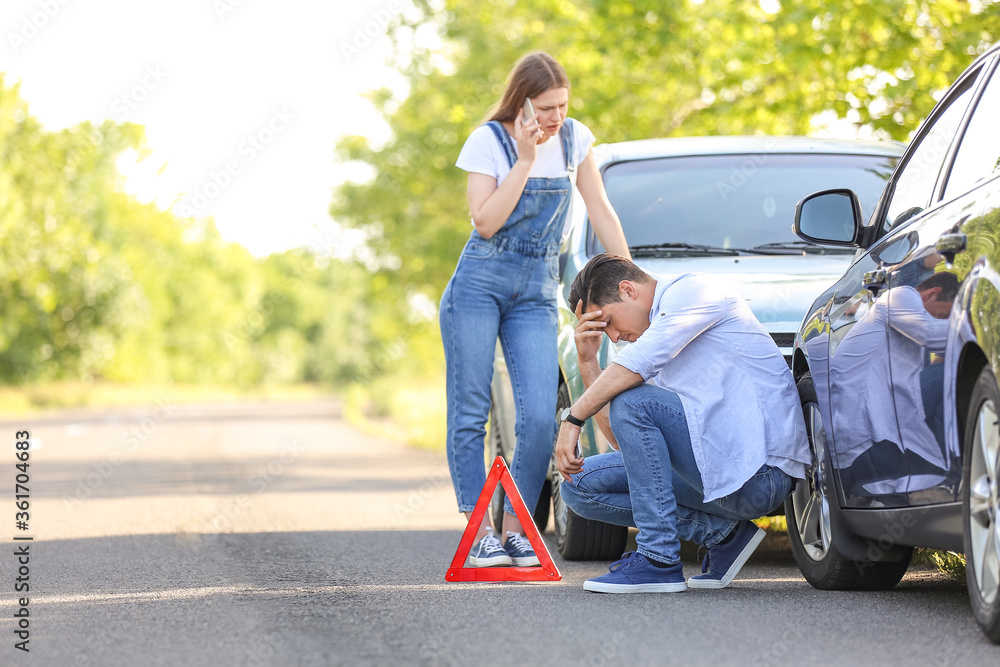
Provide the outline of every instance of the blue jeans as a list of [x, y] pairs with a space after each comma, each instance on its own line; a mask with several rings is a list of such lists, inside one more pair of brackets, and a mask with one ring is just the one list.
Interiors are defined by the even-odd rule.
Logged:
[[581, 472], [573, 476], [572, 484], [561, 484], [562, 498], [579, 516], [612, 524], [638, 527], [637, 550], [646, 557], [666, 563], [679, 562], [680, 538], [711, 548], [726, 537], [739, 521], [758, 518], [777, 508], [791, 492], [791, 478], [779, 469], [765, 465], [736, 492], [710, 502], [705, 502], [701, 475], [694, 457], [682, 404], [677, 394], [645, 383], [623, 393], [612, 400], [610, 420], [620, 450], [586, 458]]
[[[484, 446], [485, 426], [489, 412], [495, 347], [498, 335], [511, 379], [516, 410], [515, 434], [516, 445], [511, 463], [512, 476], [529, 511], [535, 510], [547, 472], [555, 437], [557, 392], [559, 375], [557, 342], [556, 277], [558, 258], [557, 254], [532, 256], [501, 250], [495, 245], [471, 240], [442, 298], [439, 317], [447, 364], [448, 422], [448, 461], [460, 511], [472, 512], [485, 483]], [[514, 513], [509, 501], [505, 505], [506, 512]]]
[[[569, 159], [576, 153], [568, 118], [559, 134], [568, 175], [529, 178], [514, 210], [497, 233], [487, 240], [473, 230], [441, 299], [439, 319], [447, 366], [447, 454], [460, 512], [472, 512], [485, 483], [484, 446], [485, 426], [490, 410], [490, 396], [496, 340], [500, 341], [511, 380], [516, 410], [515, 433], [516, 443], [510, 471], [529, 512], [535, 509], [547, 474], [556, 431], [556, 407], [559, 376], [557, 338], [558, 253], [572, 189], [568, 171], [574, 168]], [[489, 123], [512, 168], [518, 159], [511, 138], [499, 122]], [[515, 513], [508, 497], [504, 511]]]

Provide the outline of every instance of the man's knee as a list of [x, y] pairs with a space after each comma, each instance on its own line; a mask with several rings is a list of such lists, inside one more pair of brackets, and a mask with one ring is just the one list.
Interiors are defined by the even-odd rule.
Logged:
[[646, 385], [639, 385], [623, 392], [614, 397], [610, 403], [609, 408], [609, 418], [613, 428], [615, 423], [620, 421], [632, 419], [637, 410], [641, 409], [640, 402], [645, 393]]

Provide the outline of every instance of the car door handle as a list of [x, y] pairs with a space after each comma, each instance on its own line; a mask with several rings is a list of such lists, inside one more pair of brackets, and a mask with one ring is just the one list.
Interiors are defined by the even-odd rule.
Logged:
[[952, 263], [956, 254], [963, 252], [967, 249], [967, 238], [965, 234], [957, 233], [948, 233], [939, 237], [935, 244], [935, 248], [938, 253], [944, 256], [948, 264]]

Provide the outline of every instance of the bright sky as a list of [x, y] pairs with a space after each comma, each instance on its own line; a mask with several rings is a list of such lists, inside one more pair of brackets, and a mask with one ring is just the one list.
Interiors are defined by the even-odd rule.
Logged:
[[333, 151], [338, 136], [357, 133], [382, 141], [388, 131], [375, 109], [359, 94], [382, 85], [403, 91], [402, 79], [384, 64], [391, 47], [384, 24], [411, 5], [405, 0], [174, 0], [165, 3], [128, 0], [3, 0], [0, 16], [0, 71], [6, 72], [8, 83], [18, 80], [31, 112], [51, 131], [84, 121], [127, 120], [145, 126], [152, 156], [139, 164], [122, 162], [129, 192], [183, 215], [213, 216], [222, 235], [259, 255], [299, 246], [321, 247], [348, 243], [328, 216], [332, 186], [355, 174], [335, 162]]

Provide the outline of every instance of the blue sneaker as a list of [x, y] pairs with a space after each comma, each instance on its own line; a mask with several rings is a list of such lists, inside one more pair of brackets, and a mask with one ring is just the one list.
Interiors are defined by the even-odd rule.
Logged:
[[492, 529], [489, 529], [486, 535], [474, 546], [469, 558], [470, 567], [510, 566], [512, 563], [511, 559], [498, 539], [493, 533]]
[[687, 586], [685, 582], [681, 563], [665, 568], [656, 567], [649, 562], [647, 558], [637, 552], [627, 552], [617, 561], [610, 566], [609, 573], [584, 582], [583, 588], [588, 591], [608, 593], [659, 593], [680, 592], [686, 590]]
[[540, 562], [535, 553], [529, 541], [521, 534], [508, 531], [506, 534], [507, 538], [504, 548], [511, 560], [514, 566], [539, 566]]
[[734, 530], [733, 539], [726, 544], [717, 545], [709, 548], [702, 565], [702, 575], [691, 577], [688, 581], [688, 586], [692, 588], [720, 589], [728, 586], [763, 539], [766, 532], [749, 521], [742, 521]]

